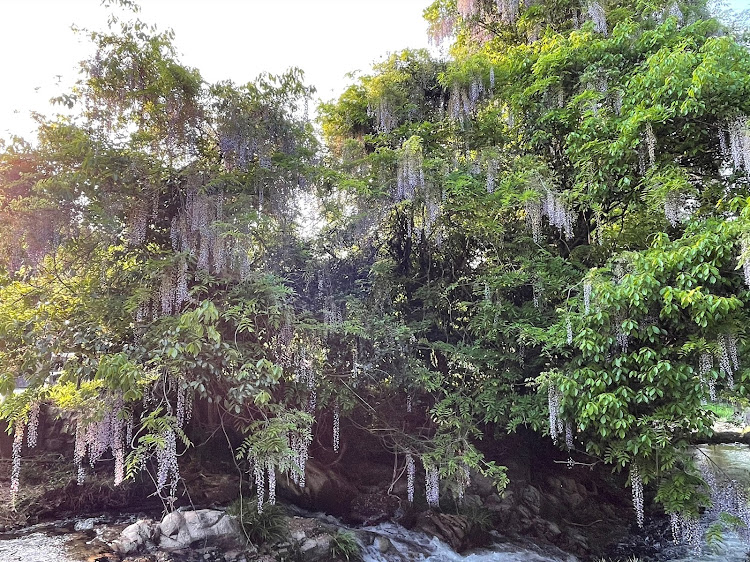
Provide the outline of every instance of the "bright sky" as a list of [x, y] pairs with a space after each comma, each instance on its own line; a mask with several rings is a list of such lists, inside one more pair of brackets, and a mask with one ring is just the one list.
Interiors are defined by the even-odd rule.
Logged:
[[[348, 82], [343, 75], [354, 70], [366, 71], [386, 53], [408, 48], [428, 47], [426, 26], [421, 13], [430, 0], [140, 0], [142, 21], [158, 24], [160, 29], [173, 28], [176, 34], [175, 42], [184, 64], [198, 68], [208, 82], [226, 79], [245, 84], [262, 71], [277, 73], [296, 65], [306, 72], [307, 82], [317, 87], [319, 96], [327, 101], [339, 94]], [[70, 29], [71, 24], [90, 29], [106, 29], [107, 12], [97, 0], [0, 0], [0, 138], [7, 138], [13, 133], [30, 138], [33, 125], [29, 117], [29, 111], [49, 112], [48, 99], [65, 91], [77, 76], [78, 62], [93, 52], [85, 37], [75, 35]], [[750, 0], [728, 0], [735, 9], [750, 8]]]
[[[207, 82], [230, 79], [237, 83], [246, 83], [263, 71], [278, 73], [294, 65], [305, 70], [307, 83], [316, 86], [319, 97], [328, 100], [338, 95], [348, 83], [345, 74], [355, 70], [365, 71], [385, 54], [407, 48], [428, 47], [426, 26], [421, 13], [430, 0], [140, 0], [142, 11], [137, 17], [162, 29], [172, 28], [176, 32], [175, 44], [184, 64], [198, 68]], [[90, 29], [106, 29], [107, 12], [97, 0], [0, 0], [0, 138], [8, 138], [11, 132], [29, 138], [33, 127], [28, 111], [49, 112], [48, 100], [66, 89], [77, 78], [78, 62], [94, 52], [86, 37], [75, 35], [70, 28], [71, 24]]]

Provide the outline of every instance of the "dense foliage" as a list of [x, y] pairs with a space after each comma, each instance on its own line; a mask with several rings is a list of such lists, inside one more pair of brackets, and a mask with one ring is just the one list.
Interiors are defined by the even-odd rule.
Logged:
[[[16, 431], [15, 487], [25, 426], [30, 442], [42, 403], [77, 412], [76, 460], [85, 479], [84, 457], [93, 463], [111, 448], [117, 482], [147, 467], [169, 504], [179, 495], [178, 455], [190, 442], [190, 416], [237, 433], [237, 458], [250, 463], [260, 509], [274, 499], [277, 470], [303, 486], [313, 431], [323, 435], [338, 452], [341, 424], [354, 424], [378, 434], [403, 469], [413, 502], [417, 459], [422, 463], [427, 504], [437, 506], [443, 490], [461, 498], [473, 469], [506, 483], [503, 468], [477, 450], [478, 440], [527, 427], [550, 435], [574, 460], [599, 460], [629, 471], [640, 524], [646, 484], [688, 540], [694, 540], [693, 517], [711, 498], [697, 492], [702, 481], [688, 446], [711, 432], [713, 400], [746, 403], [750, 376], [745, 364], [749, 262], [750, 55], [740, 39], [708, 13], [702, 2], [607, 2], [436, 0], [425, 12], [436, 40], [453, 39], [450, 61], [437, 61], [421, 50], [393, 54], [320, 110], [324, 147], [319, 146], [305, 112], [312, 92], [297, 71], [247, 84], [204, 84], [198, 72], [178, 63], [168, 34], [128, 21], [115, 32], [91, 34], [97, 49], [75, 91], [60, 98], [77, 116], [41, 122], [35, 146], [18, 141], [0, 154], [0, 214], [6, 227], [0, 237], [0, 373], [6, 398], [0, 412]], [[299, 206], [320, 209], [323, 225], [318, 231], [300, 223]], [[20, 377], [29, 385], [23, 393], [10, 394]]]

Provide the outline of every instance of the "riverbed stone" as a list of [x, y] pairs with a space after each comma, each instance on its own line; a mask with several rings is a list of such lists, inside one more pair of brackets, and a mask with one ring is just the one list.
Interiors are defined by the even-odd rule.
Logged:
[[239, 528], [234, 518], [219, 510], [202, 509], [193, 511], [173, 512], [164, 517], [158, 528], [160, 532], [159, 547], [167, 549], [178, 549], [185, 548], [195, 541], [234, 536], [238, 534]]
[[392, 545], [391, 541], [386, 537], [382, 536], [376, 536], [373, 541], [373, 545], [378, 549], [378, 551], [384, 554], [388, 552], [391, 549]]
[[112, 549], [120, 554], [125, 555], [136, 552], [145, 546], [154, 539], [154, 536], [157, 531], [153, 520], [149, 519], [143, 519], [135, 522], [124, 529], [117, 540], [112, 545]]

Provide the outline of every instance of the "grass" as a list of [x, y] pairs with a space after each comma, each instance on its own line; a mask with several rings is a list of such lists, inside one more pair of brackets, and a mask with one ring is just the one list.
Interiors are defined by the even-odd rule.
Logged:
[[360, 547], [353, 533], [349, 531], [344, 531], [338, 530], [332, 537], [329, 553], [333, 559], [344, 560], [348, 562], [353, 562], [361, 560], [360, 553]]
[[262, 513], [258, 513], [257, 506], [257, 498], [241, 498], [232, 503], [227, 510], [229, 514], [237, 517], [245, 535], [250, 542], [257, 546], [279, 542], [285, 539], [288, 531], [286, 516], [283, 508], [268, 503], [264, 504]]

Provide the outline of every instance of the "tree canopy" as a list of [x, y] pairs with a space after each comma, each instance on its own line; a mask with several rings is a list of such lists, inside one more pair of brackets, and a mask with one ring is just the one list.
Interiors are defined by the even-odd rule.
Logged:
[[[204, 83], [198, 71], [179, 64], [170, 36], [138, 21], [114, 22], [117, 29], [90, 35], [97, 48], [75, 90], [59, 99], [73, 109], [75, 117], [40, 121], [36, 145], [17, 141], [0, 153], [0, 257], [0, 372], [4, 399], [0, 413], [16, 431], [15, 487], [24, 432], [31, 438], [41, 403], [76, 411], [76, 460], [83, 480], [85, 457], [93, 463], [112, 448], [116, 483], [145, 467], [153, 471], [165, 501], [174, 503], [179, 479], [178, 451], [190, 444], [190, 412], [209, 425], [225, 424], [238, 434], [237, 456], [252, 466], [260, 503], [273, 499], [276, 471], [287, 472], [301, 485], [313, 431], [325, 435], [337, 452], [340, 424], [352, 423], [378, 433], [406, 470], [413, 502], [416, 458], [423, 464], [426, 502], [435, 507], [444, 491], [461, 498], [472, 469], [506, 484], [502, 460], [483, 457], [476, 445], [483, 435], [493, 439], [523, 426], [548, 435], [574, 459], [597, 459], [628, 471], [639, 523], [643, 520], [643, 487], [653, 482], [653, 494], [666, 511], [689, 522], [709, 501], [688, 445], [711, 434], [714, 400], [746, 404], [750, 374], [745, 364], [750, 276], [750, 128], [750, 54], [742, 36], [710, 15], [703, 1], [437, 0], [424, 11], [435, 41], [452, 41], [449, 60], [410, 50], [391, 55], [320, 110], [320, 137], [306, 116], [313, 92], [298, 69], [243, 85]], [[318, 207], [322, 226], [311, 230], [299, 217]], [[29, 385], [25, 392], [11, 394], [20, 377]]]

